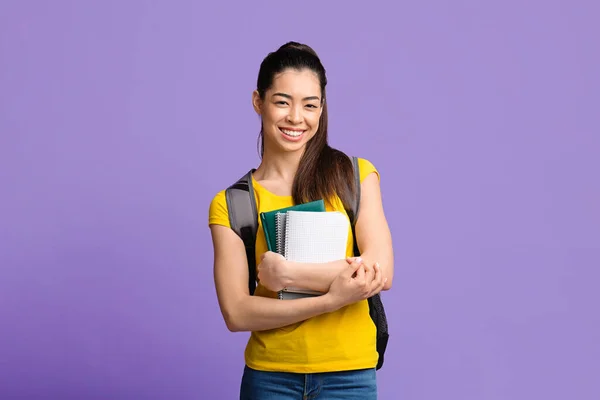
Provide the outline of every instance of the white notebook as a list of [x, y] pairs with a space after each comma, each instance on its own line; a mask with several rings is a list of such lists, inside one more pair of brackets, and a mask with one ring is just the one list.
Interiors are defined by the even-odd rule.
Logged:
[[[346, 254], [348, 235], [350, 226], [346, 215], [336, 211], [321, 212], [303, 211], [289, 211], [277, 215], [278, 247], [277, 251], [284, 255], [286, 259], [297, 262], [314, 263], [324, 263], [344, 259]], [[299, 288], [287, 288], [279, 293], [279, 298], [283, 299], [300, 297], [297, 295], [321, 295], [322, 293], [311, 290]]]

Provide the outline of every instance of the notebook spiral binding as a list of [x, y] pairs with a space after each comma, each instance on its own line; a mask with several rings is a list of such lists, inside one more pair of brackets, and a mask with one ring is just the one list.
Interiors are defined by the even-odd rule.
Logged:
[[286, 213], [276, 213], [276, 252], [280, 254], [285, 256], [285, 234], [286, 232], [285, 227], [286, 217]]
[[[285, 249], [284, 251], [285, 243], [285, 229], [284, 227], [286, 219], [286, 213], [282, 212], [283, 213], [277, 213], [275, 217], [276, 219], [276, 252], [285, 256]], [[283, 291], [278, 291], [278, 298], [283, 301]]]

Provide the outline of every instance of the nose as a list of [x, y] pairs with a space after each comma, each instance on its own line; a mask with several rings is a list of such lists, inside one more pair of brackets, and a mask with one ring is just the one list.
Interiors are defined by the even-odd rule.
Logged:
[[289, 122], [294, 124], [298, 124], [302, 122], [302, 112], [296, 107], [291, 107], [287, 118]]

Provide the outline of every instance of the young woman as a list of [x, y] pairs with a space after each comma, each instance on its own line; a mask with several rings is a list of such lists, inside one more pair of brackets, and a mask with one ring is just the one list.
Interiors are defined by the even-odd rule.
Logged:
[[[378, 357], [376, 350], [376, 329], [370, 317], [367, 299], [382, 290], [390, 290], [393, 278], [393, 256], [391, 236], [383, 210], [379, 182], [379, 174], [371, 162], [359, 158], [361, 189], [360, 211], [355, 230], [361, 256], [352, 259], [353, 239], [350, 229], [346, 259], [322, 264], [291, 263], [276, 253], [268, 252], [263, 230], [259, 225], [256, 242], [256, 259], [259, 283], [253, 297], [248, 292], [248, 266], [243, 242], [230, 227], [224, 190], [215, 195], [210, 205], [209, 220], [214, 249], [214, 276], [219, 305], [228, 329], [232, 331], [250, 331], [251, 335], [245, 351], [245, 365], [241, 386], [240, 399], [277, 400], [310, 398], [327, 399], [376, 399], [377, 393], [375, 370]], [[310, 47], [291, 41], [268, 55], [261, 64], [256, 89], [252, 95], [253, 107], [261, 118], [261, 162], [252, 176], [258, 212], [268, 211], [314, 200], [325, 199], [327, 211], [344, 211], [355, 196], [348, 182], [353, 182], [353, 169], [350, 157], [328, 145], [326, 85], [326, 74], [318, 56]], [[288, 286], [313, 289], [325, 293], [321, 296], [279, 301], [276, 292]]]

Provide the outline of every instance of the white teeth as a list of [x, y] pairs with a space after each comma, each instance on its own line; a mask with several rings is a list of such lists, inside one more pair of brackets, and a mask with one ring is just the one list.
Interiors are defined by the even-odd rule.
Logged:
[[302, 133], [302, 131], [291, 131], [283, 129], [280, 130], [287, 135], [294, 137], [297, 137], [301, 135]]

